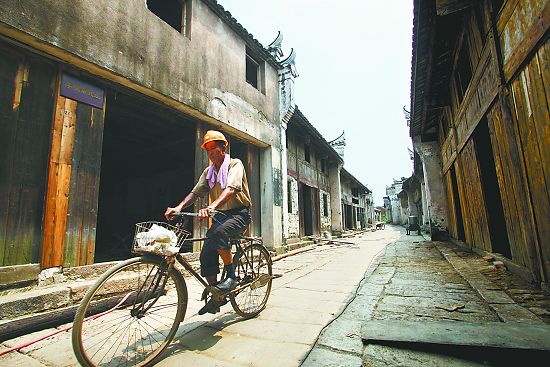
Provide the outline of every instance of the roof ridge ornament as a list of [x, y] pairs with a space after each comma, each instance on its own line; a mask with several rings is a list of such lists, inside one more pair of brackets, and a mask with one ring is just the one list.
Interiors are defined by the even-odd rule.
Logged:
[[283, 36], [281, 32], [282, 31], [278, 31], [278, 34], [274, 41], [271, 42], [267, 47], [267, 51], [278, 61], [283, 57], [282, 44]]
[[296, 53], [294, 49], [295, 48], [291, 48], [290, 54], [283, 60], [279, 61], [282, 66], [289, 69], [293, 77], [295, 78], [299, 76], [295, 63]]

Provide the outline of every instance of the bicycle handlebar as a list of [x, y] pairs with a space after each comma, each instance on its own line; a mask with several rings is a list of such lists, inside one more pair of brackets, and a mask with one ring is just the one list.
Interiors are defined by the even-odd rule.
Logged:
[[[173, 212], [175, 213], [170, 213], [169, 216], [179, 217], [190, 216], [194, 217], [199, 216], [199, 214], [195, 212]], [[209, 216], [210, 217], [212, 217], [217, 214], [224, 214], [223, 212], [216, 210], [212, 210], [210, 211], [214, 214]]]

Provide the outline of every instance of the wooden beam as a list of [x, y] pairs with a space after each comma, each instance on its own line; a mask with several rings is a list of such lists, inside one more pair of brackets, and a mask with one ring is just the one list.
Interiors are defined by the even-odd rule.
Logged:
[[44, 217], [44, 237], [42, 253], [42, 267], [47, 268], [61, 265], [63, 261], [64, 245], [72, 164], [72, 159], [76, 121], [76, 110], [77, 102], [58, 95], [55, 110], [48, 178], [48, 185], [46, 193], [46, 201]]

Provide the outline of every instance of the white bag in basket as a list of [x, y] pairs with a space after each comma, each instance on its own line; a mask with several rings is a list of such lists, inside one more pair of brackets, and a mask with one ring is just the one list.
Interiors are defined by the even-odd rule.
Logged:
[[137, 247], [134, 249], [139, 252], [145, 252], [168, 256], [171, 256], [179, 252], [179, 248], [177, 245], [177, 237], [174, 232], [156, 224], [153, 224], [149, 230], [145, 232], [139, 232], [136, 236]]

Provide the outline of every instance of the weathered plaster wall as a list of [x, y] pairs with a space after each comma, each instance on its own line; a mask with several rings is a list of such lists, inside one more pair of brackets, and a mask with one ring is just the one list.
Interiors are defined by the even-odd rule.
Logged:
[[288, 214], [288, 234], [289, 232], [288, 238], [299, 237], [299, 221], [298, 198], [298, 181], [294, 178], [288, 175], [288, 181], [290, 184], [290, 205], [291, 210]]
[[[331, 207], [330, 203], [331, 201], [329, 192], [323, 190], [319, 190], [320, 215], [321, 220], [320, 227], [321, 233], [326, 232], [331, 232]], [[326, 195], [327, 199], [327, 212], [324, 212], [323, 195]]]
[[342, 204], [340, 171], [341, 173], [342, 163], [336, 163], [329, 167], [330, 198], [331, 214], [331, 230], [333, 234], [337, 234], [343, 232]]
[[230, 132], [253, 141], [257, 140], [269, 145], [278, 144], [279, 135], [278, 124], [279, 117], [278, 74], [274, 67], [265, 63], [265, 95], [245, 81], [245, 41], [199, 0], [193, 1], [191, 28], [191, 38], [184, 36], [148, 10], [144, 0], [100, 0], [92, 1], [46, 0], [41, 1], [21, 0], [15, 4], [10, 0], [0, 0], [0, 33], [44, 49], [85, 69], [87, 64], [98, 65], [104, 77], [117, 77], [131, 87], [137, 85], [164, 96], [184, 106], [220, 121]]
[[419, 142], [415, 141], [413, 144], [414, 149], [419, 155], [422, 161], [422, 165], [424, 174], [424, 180], [426, 191], [426, 197], [430, 226], [430, 232], [433, 240], [448, 238], [447, 211], [447, 199], [446, 188], [444, 184], [442, 174], [441, 155], [438, 142]]
[[391, 187], [387, 188], [386, 192], [389, 198], [391, 205], [391, 219], [392, 217], [391, 223], [399, 225], [404, 224], [404, 220], [403, 211], [401, 205], [401, 201], [397, 195], [401, 190], [402, 186], [402, 182], [395, 182]]

